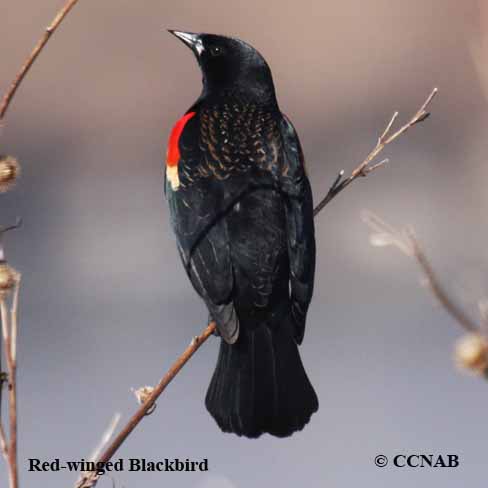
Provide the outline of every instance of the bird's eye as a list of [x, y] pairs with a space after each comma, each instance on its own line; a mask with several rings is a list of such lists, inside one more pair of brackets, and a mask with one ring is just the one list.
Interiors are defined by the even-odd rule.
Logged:
[[210, 52], [212, 56], [220, 56], [225, 51], [219, 46], [211, 46], [210, 48]]

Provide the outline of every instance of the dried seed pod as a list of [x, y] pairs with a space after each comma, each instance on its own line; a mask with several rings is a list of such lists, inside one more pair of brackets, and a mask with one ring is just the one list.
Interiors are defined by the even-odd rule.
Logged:
[[20, 166], [17, 160], [13, 156], [0, 155], [0, 193], [4, 192], [8, 190], [14, 185], [20, 174]]
[[477, 374], [484, 374], [488, 368], [488, 341], [486, 337], [476, 333], [467, 335], [458, 340], [455, 349], [455, 358], [457, 365], [461, 368]]
[[15, 285], [16, 281], [16, 271], [5, 262], [0, 262], [0, 295], [7, 293], [13, 289]]
[[151, 394], [153, 392], [154, 388], [150, 386], [145, 386], [133, 391], [139, 404], [144, 404], [147, 400]]

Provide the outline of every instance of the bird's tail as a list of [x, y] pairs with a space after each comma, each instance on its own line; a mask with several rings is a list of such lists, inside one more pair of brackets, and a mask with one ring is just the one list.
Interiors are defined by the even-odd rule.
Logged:
[[277, 327], [272, 329], [262, 325], [252, 330], [241, 329], [238, 341], [231, 345], [222, 340], [217, 363], [206, 397], [206, 407], [224, 432], [231, 432], [249, 437], [257, 437], [266, 432], [279, 437], [288, 436], [304, 427], [314, 412], [318, 410], [318, 399], [303, 367], [295, 340], [289, 327]]

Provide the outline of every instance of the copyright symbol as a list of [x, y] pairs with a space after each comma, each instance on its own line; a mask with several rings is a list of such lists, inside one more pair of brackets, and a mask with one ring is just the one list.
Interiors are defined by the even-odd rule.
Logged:
[[382, 455], [377, 455], [379, 456], [376, 456], [374, 461], [376, 466], [379, 467], [386, 467], [388, 463], [388, 459], [386, 456]]

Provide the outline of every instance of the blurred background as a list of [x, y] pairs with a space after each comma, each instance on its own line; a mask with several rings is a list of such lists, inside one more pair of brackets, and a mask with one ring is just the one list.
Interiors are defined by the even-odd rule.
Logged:
[[[282, 110], [293, 120], [303, 144], [316, 201], [326, 192], [340, 168], [349, 172], [367, 155], [395, 109], [406, 122], [436, 85], [440, 91], [432, 107], [433, 117], [382, 152], [392, 164], [347, 189], [318, 217], [318, 264], [316, 288], [301, 354], [322, 405], [305, 430], [287, 439], [243, 439], [221, 433], [204, 408], [204, 397], [217, 357], [218, 339], [209, 340], [160, 399], [157, 409], [124, 444], [116, 457], [209, 459], [209, 473], [117, 473], [116, 486], [172, 486], [176, 488], [222, 488], [321, 486], [457, 487], [462, 485], [480, 486], [486, 475], [488, 383], [457, 372], [451, 358], [453, 343], [462, 332], [419, 284], [420, 276], [413, 263], [393, 248], [377, 249], [368, 244], [369, 231], [359, 217], [362, 209], [370, 209], [395, 225], [411, 224], [449, 290], [476, 316], [475, 300], [488, 296], [487, 157], [488, 106], [488, 9], [473, 0], [388, 0], [256, 1], [230, 3], [222, 0], [176, 1], [83, 0], [64, 21], [27, 77], [11, 107], [0, 140], [0, 152], [17, 155], [23, 166], [23, 176], [15, 190], [0, 196], [0, 223], [11, 223], [20, 214], [25, 226], [5, 239], [9, 260], [23, 275], [19, 347], [20, 461], [22, 486], [71, 487], [77, 475], [70, 473], [27, 473], [28, 457], [75, 459], [89, 456], [115, 411], [121, 411], [124, 422], [137, 406], [130, 387], [155, 384], [179, 353], [206, 324], [207, 311], [190, 286], [179, 260], [162, 191], [165, 144], [172, 125], [200, 94], [200, 73], [190, 51], [163, 30], [167, 28], [228, 34], [246, 40], [259, 49], [271, 65]], [[5, 0], [0, 3], [2, 26], [0, 89], [4, 91], [63, 0]], [[401, 453], [459, 454], [460, 466], [455, 469], [376, 468], [372, 460], [379, 454], [390, 456]], [[111, 480], [106, 476], [98, 486], [111, 487]], [[3, 463], [0, 478], [7, 478]]]

